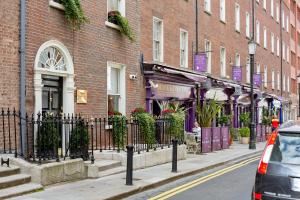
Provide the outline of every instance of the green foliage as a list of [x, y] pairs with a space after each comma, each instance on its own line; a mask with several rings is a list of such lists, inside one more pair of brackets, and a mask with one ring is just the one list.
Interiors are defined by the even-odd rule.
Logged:
[[224, 125], [229, 125], [231, 120], [231, 115], [227, 115], [223, 114], [225, 115], [221, 115], [218, 119], [219, 124]]
[[70, 154], [72, 158], [81, 157], [85, 160], [88, 159], [88, 149], [89, 141], [88, 128], [85, 124], [84, 120], [79, 120], [76, 125], [71, 132], [69, 146]]
[[57, 149], [59, 144], [61, 140], [60, 141], [59, 133], [57, 125], [57, 121], [52, 115], [47, 113], [39, 123], [40, 123], [40, 127], [38, 131], [37, 144], [37, 151], [42, 154], [54, 154]]
[[135, 117], [137, 116], [135, 115], [144, 114], [142, 113], [147, 113], [145, 109], [141, 107], [137, 107], [139, 108], [135, 108], [131, 113], [132, 116]]
[[176, 113], [171, 113], [167, 115], [168, 119], [170, 123], [169, 130], [169, 135], [170, 133], [172, 137], [176, 139], [183, 139], [184, 133], [184, 127], [185, 117], [185, 113], [175, 112]]
[[229, 127], [231, 128], [229, 129], [231, 138], [234, 138], [235, 136], [235, 129], [233, 127]]
[[62, 5], [65, 7], [65, 16], [73, 28], [75, 30], [76, 30], [80, 29], [82, 25], [89, 22], [89, 20], [85, 15], [81, 6], [80, 0], [61, 0]]
[[248, 112], [247, 112], [240, 114], [239, 118], [241, 123], [242, 122], [245, 127], [248, 127], [250, 124], [250, 113]]
[[203, 104], [203, 106], [198, 105], [200, 106], [197, 107], [197, 113], [199, 121], [199, 125], [202, 127], [211, 127], [212, 121], [221, 110], [222, 109], [222, 105], [220, 105], [216, 102], [217, 101], [213, 99], [211, 100], [206, 100]]
[[108, 21], [117, 25], [120, 26], [120, 30], [121, 34], [125, 35], [130, 41], [135, 41], [135, 36], [129, 23], [127, 19], [121, 15], [119, 11], [110, 11], [108, 15]]
[[139, 130], [141, 135], [144, 139], [146, 144], [149, 144], [150, 146], [156, 142], [155, 139], [155, 121], [153, 117], [150, 114], [142, 112], [142, 113], [135, 114], [136, 119], [139, 125]]
[[262, 124], [267, 126], [271, 126], [272, 118], [272, 117], [269, 112], [268, 109], [267, 109], [263, 107], [262, 114]]
[[239, 131], [239, 135], [242, 137], [250, 137], [250, 129], [247, 127], [242, 127], [244, 128], [240, 128]]
[[126, 117], [124, 116], [116, 115], [109, 117], [109, 121], [112, 126], [112, 138], [114, 146], [120, 148], [125, 148], [127, 135], [127, 128]]

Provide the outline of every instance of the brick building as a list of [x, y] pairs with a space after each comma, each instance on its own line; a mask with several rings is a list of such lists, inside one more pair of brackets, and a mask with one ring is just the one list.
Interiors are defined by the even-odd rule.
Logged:
[[[64, 13], [64, 7], [60, 4], [58, 0], [45, 0], [37, 1], [27, 1], [26, 36], [26, 101], [27, 111], [35, 113], [45, 111], [71, 113], [81, 113], [88, 116], [106, 116], [109, 111], [118, 111], [124, 114], [129, 114], [131, 110], [143, 103], [140, 93], [141, 77], [139, 74], [139, 52], [140, 46], [139, 29], [140, 27], [139, 16], [140, 11], [138, 2], [133, 0], [121, 1], [112, 1], [108, 4], [109, 1], [94, 1], [82, 0], [81, 3], [85, 14], [89, 19], [89, 23], [85, 24], [80, 30], [73, 31], [70, 25], [65, 18]], [[112, 9], [118, 9], [128, 20], [136, 37], [134, 42], [130, 42], [126, 37], [122, 36], [116, 25], [108, 22], [108, 12]], [[130, 75], [136, 75], [137, 79], [130, 79]]]

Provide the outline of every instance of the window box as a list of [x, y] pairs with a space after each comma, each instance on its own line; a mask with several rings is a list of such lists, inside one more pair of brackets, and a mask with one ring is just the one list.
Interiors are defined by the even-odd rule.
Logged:
[[105, 24], [106, 26], [117, 30], [120, 31], [120, 26], [117, 25], [108, 21], [105, 21]]
[[61, 4], [59, 0], [50, 0], [49, 2], [49, 6], [54, 8], [58, 8], [57, 9], [65, 11], [65, 7]]

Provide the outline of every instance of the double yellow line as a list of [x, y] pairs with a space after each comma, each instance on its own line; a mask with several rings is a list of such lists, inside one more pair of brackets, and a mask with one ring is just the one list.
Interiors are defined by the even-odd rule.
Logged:
[[208, 175], [195, 180], [165, 192], [158, 195], [147, 200], [164, 200], [169, 198], [175, 195], [194, 187], [210, 180], [220, 176], [227, 173], [244, 166], [249, 164], [261, 158], [259, 157], [261, 156], [257, 156], [241, 162], [231, 166], [218, 171]]

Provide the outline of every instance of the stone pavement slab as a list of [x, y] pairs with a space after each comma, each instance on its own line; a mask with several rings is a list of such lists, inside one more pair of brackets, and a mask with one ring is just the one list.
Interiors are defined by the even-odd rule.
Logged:
[[176, 179], [222, 165], [234, 160], [256, 155], [261, 153], [266, 143], [257, 143], [257, 150], [249, 150], [247, 145], [236, 144], [232, 145], [230, 149], [209, 153], [202, 155], [189, 155], [187, 159], [178, 162], [178, 173], [171, 173], [171, 163], [156, 166], [139, 170], [133, 171], [133, 186], [125, 186], [125, 173], [122, 173], [96, 179], [91, 179], [74, 182], [46, 188], [44, 191], [31, 194], [15, 198], [12, 200], [62, 200], [60, 199], [69, 200], [89, 200], [112, 199], [120, 199], [123, 197], [169, 182]]

